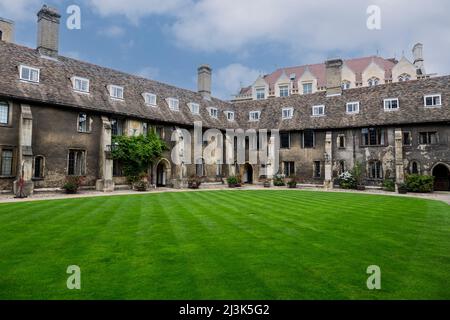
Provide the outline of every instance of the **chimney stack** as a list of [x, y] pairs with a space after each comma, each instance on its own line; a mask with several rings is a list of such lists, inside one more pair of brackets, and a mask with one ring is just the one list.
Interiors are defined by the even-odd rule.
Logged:
[[211, 88], [212, 70], [210, 66], [208, 65], [201, 65], [198, 69], [198, 92], [202, 95], [204, 99], [210, 100], [211, 98]]
[[342, 95], [342, 71], [343, 61], [340, 59], [333, 59], [325, 61], [326, 67], [326, 92], [327, 96]]
[[14, 42], [14, 22], [10, 20], [6, 19], [4, 19], [0, 17], [0, 41], [9, 42], [11, 43]]
[[61, 17], [57, 10], [57, 9], [48, 7], [45, 4], [38, 13], [38, 39], [37, 48], [40, 54], [53, 57], [58, 55], [59, 39], [59, 26]]
[[422, 75], [426, 74], [425, 71], [424, 65], [423, 50], [423, 46], [421, 43], [417, 43], [413, 48], [412, 53], [413, 51], [414, 63], [414, 64], [418, 72], [418, 74], [422, 74]]

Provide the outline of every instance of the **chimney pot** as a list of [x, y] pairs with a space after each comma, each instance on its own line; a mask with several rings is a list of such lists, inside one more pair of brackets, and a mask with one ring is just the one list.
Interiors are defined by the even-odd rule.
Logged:
[[43, 55], [50, 56], [58, 56], [59, 38], [59, 26], [61, 17], [57, 10], [57, 9], [49, 7], [45, 4], [38, 13], [38, 41], [37, 48], [39, 52]]
[[210, 66], [205, 64], [206, 65], [201, 65], [198, 69], [198, 92], [202, 95], [204, 99], [210, 100], [211, 98], [211, 92], [212, 74], [212, 70]]

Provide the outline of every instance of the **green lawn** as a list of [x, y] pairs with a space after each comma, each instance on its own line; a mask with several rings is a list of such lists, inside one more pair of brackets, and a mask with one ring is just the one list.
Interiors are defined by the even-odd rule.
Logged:
[[[256, 299], [450, 299], [450, 206], [444, 203], [411, 198], [286, 190], [224, 191], [171, 193], [62, 200], [7, 204], [0, 205], [0, 299]], [[368, 265], [380, 265], [382, 274], [382, 290], [370, 292], [366, 286]], [[66, 268], [70, 265], [80, 265], [82, 289], [74, 292], [66, 288]]]

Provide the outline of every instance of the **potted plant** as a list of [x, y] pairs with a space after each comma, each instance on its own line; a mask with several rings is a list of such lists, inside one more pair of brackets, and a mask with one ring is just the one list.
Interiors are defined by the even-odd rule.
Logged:
[[297, 188], [297, 184], [298, 182], [296, 177], [292, 177], [290, 180], [287, 184], [288, 184], [288, 188]]
[[265, 188], [270, 188], [271, 187], [271, 183], [269, 179], [265, 179], [267, 180], [264, 180], [264, 184], [263, 184]]
[[337, 182], [342, 189], [355, 189], [357, 188], [357, 184], [356, 180], [353, 175], [353, 174], [347, 171], [344, 172], [338, 176], [337, 181]]
[[82, 177], [78, 176], [68, 176], [64, 185], [63, 186], [64, 191], [65, 189], [66, 194], [74, 194], [78, 193], [79, 188], [81, 185], [82, 181]]
[[275, 177], [273, 182], [274, 186], [285, 186], [286, 184], [285, 185], [284, 175], [279, 174], [278, 173]]
[[148, 185], [147, 181], [141, 180], [139, 180], [133, 184], [135, 190], [140, 192], [144, 192], [148, 190]]
[[399, 183], [401, 184], [397, 184], [398, 193], [401, 194], [407, 194], [408, 190], [408, 187], [406, 183]]
[[188, 188], [191, 189], [199, 189], [200, 186], [202, 182], [200, 177], [195, 176], [191, 176], [188, 180]]
[[231, 188], [241, 187], [241, 185], [240, 178], [237, 176], [229, 176], [227, 179], [228, 186]]

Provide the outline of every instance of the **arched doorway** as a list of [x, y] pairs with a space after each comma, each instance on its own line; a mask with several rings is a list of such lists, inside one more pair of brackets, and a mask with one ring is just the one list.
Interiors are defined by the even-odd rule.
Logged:
[[440, 163], [435, 166], [432, 171], [433, 176], [435, 177], [435, 181], [434, 185], [435, 191], [450, 191], [450, 171], [447, 165]]
[[155, 178], [155, 183], [157, 187], [165, 187], [169, 184], [171, 171], [170, 163], [165, 159], [161, 159], [158, 163], [156, 167]]
[[244, 181], [242, 182], [249, 184], [253, 184], [253, 168], [251, 164], [246, 163], [244, 167], [244, 177], [243, 175]]

